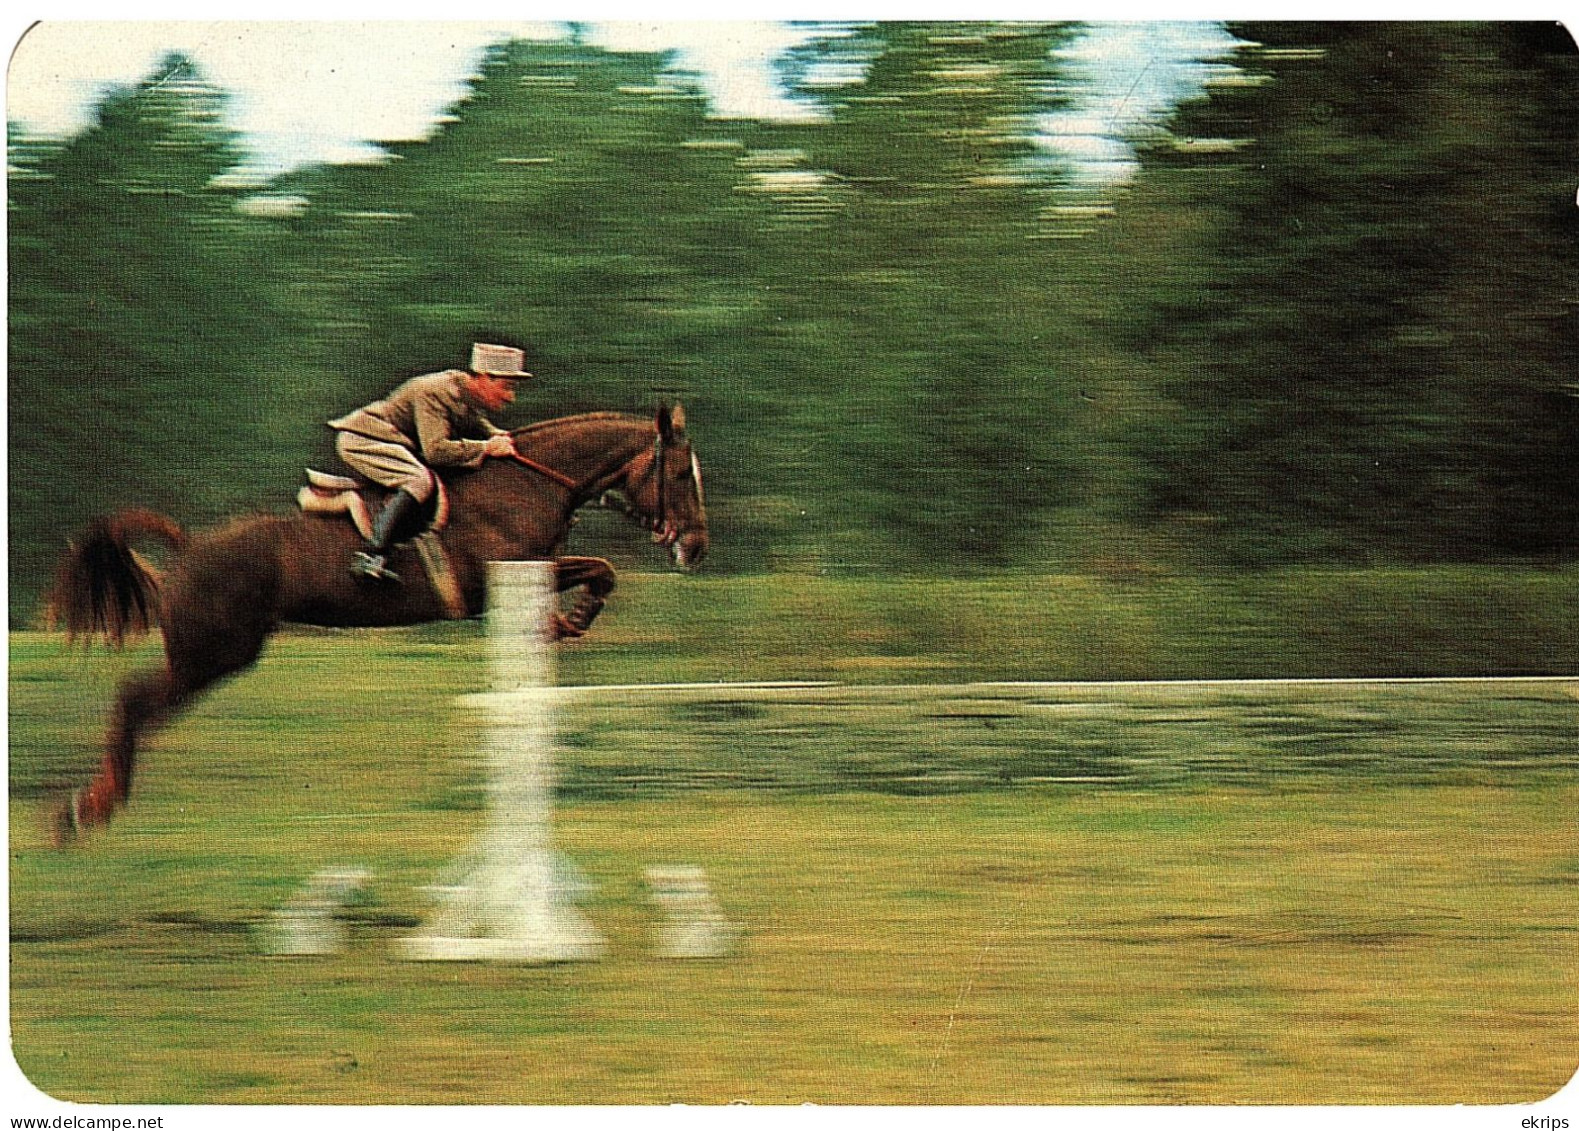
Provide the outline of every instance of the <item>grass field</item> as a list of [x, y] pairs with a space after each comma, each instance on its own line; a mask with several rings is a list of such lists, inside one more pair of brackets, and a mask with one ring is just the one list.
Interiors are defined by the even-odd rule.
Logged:
[[[47, 847], [44, 816], [56, 795], [88, 774], [113, 677], [149, 655], [81, 655], [30, 633], [10, 638], [12, 1049], [29, 1079], [58, 1098], [115, 1103], [1127, 1103], [1480, 1104], [1539, 1100], [1565, 1084], [1579, 1060], [1579, 682], [942, 690], [921, 697], [867, 687], [814, 690], [772, 700], [721, 692], [707, 698], [584, 694], [563, 715], [557, 842], [596, 886], [583, 907], [610, 941], [604, 962], [543, 967], [400, 963], [390, 953], [431, 907], [420, 890], [467, 848], [483, 817], [475, 731], [452, 699], [481, 685], [481, 629], [465, 625], [369, 634], [288, 634], [254, 671], [207, 698], [149, 748], [131, 809], [106, 832], [68, 853]], [[291, 960], [257, 954], [254, 931], [307, 874], [327, 865], [362, 865], [374, 874], [366, 898], [348, 910], [353, 942], [341, 956]], [[744, 939], [731, 959], [676, 963], [651, 956], [657, 914], [641, 886], [645, 867], [699, 863]], [[720, 664], [639, 652], [648, 630], [614, 617], [602, 638], [560, 653], [563, 683], [718, 678]], [[900, 655], [853, 672], [808, 671], [768, 641], [734, 675], [905, 681], [982, 676]]]

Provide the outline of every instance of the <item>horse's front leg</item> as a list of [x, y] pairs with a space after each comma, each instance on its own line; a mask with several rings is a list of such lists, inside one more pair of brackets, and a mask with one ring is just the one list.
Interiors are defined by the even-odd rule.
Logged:
[[555, 560], [556, 572], [556, 592], [563, 593], [579, 587], [582, 591], [568, 614], [554, 613], [554, 639], [577, 638], [585, 634], [603, 607], [608, 596], [615, 587], [615, 573], [611, 564], [604, 559], [589, 557], [562, 557]]

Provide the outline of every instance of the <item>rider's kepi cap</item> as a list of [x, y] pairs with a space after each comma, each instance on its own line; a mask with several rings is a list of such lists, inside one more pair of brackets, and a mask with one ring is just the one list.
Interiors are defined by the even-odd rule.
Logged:
[[534, 375], [524, 369], [524, 351], [510, 346], [480, 343], [473, 343], [470, 369], [472, 373], [518, 379], [530, 378]]

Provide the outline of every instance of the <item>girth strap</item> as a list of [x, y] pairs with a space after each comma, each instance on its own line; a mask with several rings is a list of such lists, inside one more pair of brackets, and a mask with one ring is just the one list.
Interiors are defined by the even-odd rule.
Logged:
[[447, 553], [437, 535], [430, 531], [413, 540], [413, 545], [448, 619], [464, 619], [467, 615], [467, 609]]

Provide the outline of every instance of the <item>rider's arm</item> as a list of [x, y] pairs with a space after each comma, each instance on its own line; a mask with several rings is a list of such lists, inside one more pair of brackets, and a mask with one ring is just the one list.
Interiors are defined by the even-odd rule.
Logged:
[[421, 457], [429, 466], [448, 467], [475, 467], [481, 464], [487, 456], [485, 440], [455, 437], [455, 414], [458, 406], [449, 404], [443, 397], [422, 397], [414, 406], [414, 417]]

